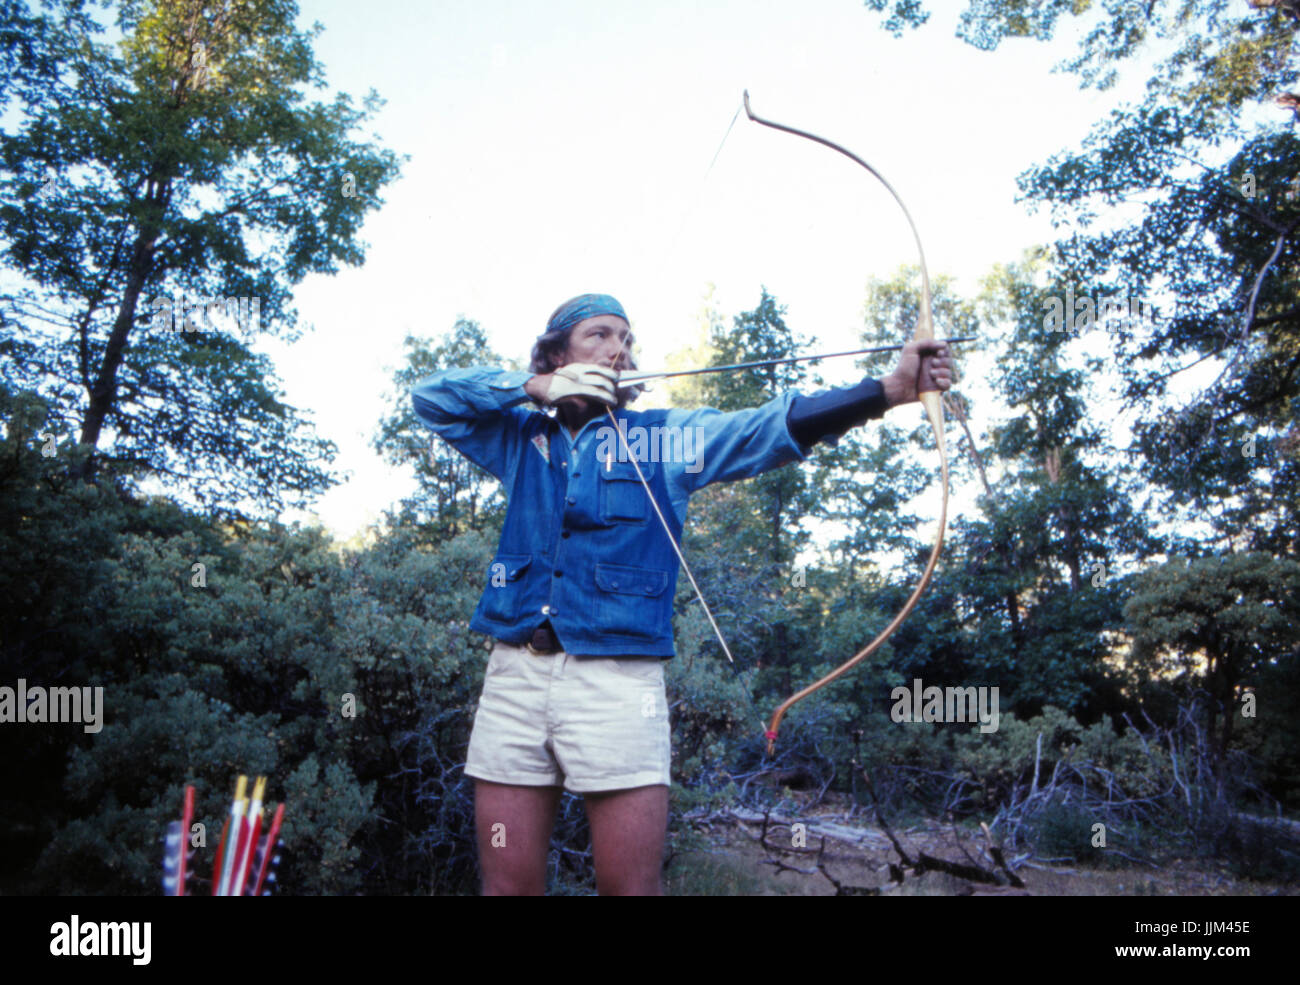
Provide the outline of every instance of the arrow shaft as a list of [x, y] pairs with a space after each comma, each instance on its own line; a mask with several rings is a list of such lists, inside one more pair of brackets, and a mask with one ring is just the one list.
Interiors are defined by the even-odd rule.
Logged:
[[[627, 384], [674, 377], [704, 374], [817, 360], [837, 357], [902, 350], [903, 345], [885, 345], [862, 349], [787, 358], [754, 361], [686, 370], [662, 372], [623, 373], [619, 377], [619, 387]], [[974, 341], [975, 336], [938, 340], [947, 343]]]

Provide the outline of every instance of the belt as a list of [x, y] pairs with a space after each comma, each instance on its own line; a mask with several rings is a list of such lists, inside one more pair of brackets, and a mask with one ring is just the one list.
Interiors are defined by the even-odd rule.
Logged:
[[536, 628], [526, 645], [530, 652], [540, 655], [554, 653], [560, 651], [562, 647], [549, 622], [549, 621]]

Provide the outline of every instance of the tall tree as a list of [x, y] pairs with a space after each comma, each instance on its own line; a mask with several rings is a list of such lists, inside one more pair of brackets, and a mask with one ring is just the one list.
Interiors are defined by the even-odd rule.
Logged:
[[[757, 308], [736, 316], [729, 331], [716, 324], [709, 343], [716, 365], [808, 355], [809, 340], [797, 337], [784, 322], [784, 308], [763, 287]], [[789, 562], [804, 538], [796, 532], [794, 518], [805, 512], [807, 481], [799, 470], [780, 469], [760, 476], [740, 487], [746, 495], [752, 495], [751, 506], [764, 519], [763, 543], [759, 549], [768, 563], [780, 565]], [[701, 390], [705, 404], [729, 412], [758, 406], [787, 391], [799, 388], [810, 375], [806, 363], [762, 366], [741, 372], [708, 374], [702, 382]]]
[[[1147, 459], [1151, 478], [1165, 488], [1167, 505], [1189, 519], [1210, 521], [1221, 543], [1293, 555], [1300, 547], [1300, 462], [1297, 458], [1295, 409], [1300, 387], [1300, 143], [1294, 132], [1299, 107], [1295, 4], [1259, 0], [1155, 0], [1146, 4], [1107, 4], [1072, 59], [1063, 64], [1089, 86], [1106, 89], [1141, 56], [1157, 41], [1165, 57], [1153, 67], [1140, 103], [1122, 105], [1094, 126], [1078, 150], [1064, 152], [1022, 176], [1021, 187], [1030, 201], [1047, 204], [1069, 233], [1057, 245], [1061, 295], [1150, 301], [1151, 318], [1119, 320], [1105, 336], [1113, 364], [1124, 377], [1127, 400], [1140, 416], [1135, 449]], [[1079, 15], [1092, 6], [1060, 0], [986, 0], [969, 6], [960, 33], [979, 47], [992, 48], [1007, 36], [1051, 37], [1060, 18]], [[1098, 219], [1102, 208], [1140, 202], [1136, 219]]]
[[359, 226], [399, 167], [394, 153], [348, 136], [382, 104], [373, 90], [358, 110], [344, 93], [329, 103], [307, 102], [301, 87], [325, 87], [309, 43], [323, 28], [296, 30], [297, 5], [287, 0], [125, 0], [117, 10], [118, 41], [99, 40], [106, 30], [85, 12], [83, 0], [47, 0], [44, 14], [11, 0], [0, 6], [0, 37], [29, 36], [29, 45], [0, 59], [0, 95], [17, 101], [22, 122], [0, 140], [0, 237], [8, 243], [2, 261], [19, 283], [0, 297], [0, 355], [10, 376], [52, 399], [63, 426], [95, 451], [82, 470], [88, 476], [99, 459], [184, 480], [198, 501], [239, 512], [248, 501], [274, 510], [304, 500], [329, 485], [333, 445], [312, 436], [304, 420], [276, 393], [269, 362], [250, 348], [261, 332], [293, 342], [300, 334], [290, 291], [305, 275], [363, 261]]
[[[685, 548], [706, 599], [719, 619], [728, 642], [735, 652], [757, 659], [773, 654], [783, 665], [789, 644], [789, 613], [783, 602], [792, 574], [791, 563], [807, 537], [800, 524], [807, 510], [808, 480], [799, 468], [781, 468], [741, 482], [718, 484], [693, 496]], [[707, 366], [806, 354], [807, 341], [798, 338], [783, 321], [784, 308], [763, 288], [757, 308], [735, 316], [729, 328], [721, 318], [710, 317], [704, 349], [708, 354]], [[730, 413], [755, 408], [798, 386], [809, 374], [803, 363], [687, 378], [671, 390], [697, 404]], [[694, 597], [688, 586], [684, 598]]]
[[990, 441], [981, 454], [996, 478], [982, 478], [984, 518], [962, 517], [954, 543], [965, 549], [968, 559], [959, 587], [978, 612], [988, 668], [1016, 668], [1015, 682], [1007, 680], [1003, 692], [1024, 714], [1037, 714], [1045, 703], [1087, 714], [1116, 709], [1116, 686], [1103, 661], [1112, 650], [1111, 634], [1119, 624], [1125, 572], [1133, 559], [1150, 557], [1162, 544], [1148, 533], [1132, 498], [1138, 483], [1128, 456], [1116, 453], [1098, 420], [1100, 360], [1092, 359], [1077, 368], [1065, 351], [1066, 335], [1042, 332], [1043, 299], [1055, 289], [1044, 280], [1050, 266], [1043, 251], [1032, 251], [1022, 262], [995, 266], [983, 284], [978, 307], [987, 338], [1004, 332], [1007, 340], [995, 374], [987, 382], [1010, 410], [1008, 418], [989, 429]]

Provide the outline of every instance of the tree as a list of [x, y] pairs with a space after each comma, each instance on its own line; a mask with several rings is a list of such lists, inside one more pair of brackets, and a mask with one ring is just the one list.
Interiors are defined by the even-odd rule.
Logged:
[[[1093, 18], [1077, 52], [1059, 66], [1078, 75], [1083, 86], [1106, 91], [1130, 68], [1150, 76], [1140, 100], [1115, 107], [1080, 143], [1021, 175], [1020, 187], [1032, 206], [1048, 206], [1064, 234], [1037, 269], [1006, 283], [1002, 310], [1019, 324], [1003, 387], [1021, 413], [998, 433], [999, 454], [1043, 471], [1044, 478], [1011, 525], [1027, 559], [1062, 562], [1081, 585], [1081, 560], [1151, 555], [1162, 547], [1195, 556], [1212, 547], [1293, 555], [1300, 544], [1300, 460], [1297, 456], [1295, 409], [1300, 386], [1300, 188], [1300, 140], [1296, 140], [1296, 5], [1262, 0], [1156, 0], [1141, 4], [1082, 4], [1068, 0], [973, 0], [963, 14], [958, 35], [989, 51], [1009, 36], [1049, 40], [1065, 17]], [[1082, 363], [1090, 377], [1110, 368], [1119, 376], [1125, 403], [1139, 415], [1128, 450], [1156, 489], [1160, 518], [1173, 521], [1166, 539], [1135, 537], [1135, 520], [1121, 500], [1132, 497], [1122, 433], [1109, 445], [1082, 405], [1081, 374], [1066, 345], [1081, 333], [1102, 331], [1103, 358]], [[898, 3], [893, 28], [924, 22], [922, 5]], [[1122, 463], [1111, 478], [1095, 466], [1100, 455]], [[1138, 60], [1158, 43], [1162, 59], [1148, 66]]]
[[[697, 492], [691, 499], [691, 518], [683, 545], [702, 590], [735, 653], [787, 665], [790, 645], [790, 613], [785, 604], [794, 571], [791, 563], [809, 535], [799, 527], [809, 507], [808, 479], [801, 469], [785, 467], [740, 482], [719, 484]], [[729, 330], [720, 319], [709, 316], [706, 365], [784, 358], [806, 351], [807, 341], [797, 338], [784, 323], [782, 308], [764, 287], [756, 309], [736, 316]], [[685, 378], [671, 392], [694, 404], [729, 412], [755, 408], [796, 387], [809, 375], [805, 364], [790, 364]], [[679, 582], [679, 601], [694, 599], [694, 592], [686, 581]]]
[[[739, 487], [739, 494], [750, 497], [750, 507], [763, 521], [763, 543], [756, 547], [768, 563], [779, 565], [789, 562], [806, 536], [792, 530], [794, 519], [808, 508], [807, 480], [799, 470], [778, 469], [757, 477]], [[730, 332], [716, 325], [709, 343], [715, 361], [710, 365], [725, 365], [736, 362], [780, 359], [806, 353], [810, 340], [797, 338], [784, 323], [784, 310], [763, 287], [757, 308], [736, 316]], [[726, 412], [760, 406], [778, 395], [799, 387], [808, 377], [807, 363], [761, 366], [741, 372], [709, 374], [701, 383], [704, 404]]]
[[356, 236], [364, 215], [380, 203], [378, 192], [399, 170], [395, 154], [347, 136], [382, 104], [372, 91], [359, 111], [343, 93], [331, 103], [307, 103], [300, 86], [324, 87], [322, 68], [313, 60], [309, 41], [324, 28], [296, 31], [297, 5], [286, 0], [125, 0], [118, 9], [116, 45], [94, 39], [105, 31], [83, 11], [83, 0], [62, 0], [40, 15], [11, 0], [0, 7], [0, 36], [27, 35], [31, 43], [0, 61], [0, 96], [17, 100], [24, 116], [16, 131], [0, 136], [0, 235], [8, 244], [2, 262], [21, 282], [0, 298], [0, 356], [16, 382], [51, 398], [64, 433], [75, 428], [92, 451], [81, 471], [89, 477], [101, 458], [132, 470], [147, 469], [191, 484], [195, 499], [239, 513], [249, 501], [274, 509], [304, 500], [334, 481], [322, 466], [334, 453], [276, 393], [268, 361], [249, 347], [261, 332], [291, 341], [299, 336], [290, 288], [310, 272], [335, 272], [339, 261], [355, 265], [365, 256]]
[[1140, 485], [1129, 460], [1110, 445], [1098, 417], [1100, 366], [1096, 359], [1075, 367], [1064, 350], [1064, 335], [1042, 333], [1042, 301], [1053, 289], [1043, 278], [1051, 269], [1046, 256], [1035, 249], [1017, 263], [996, 265], [985, 279], [976, 309], [986, 326], [979, 334], [990, 341], [1001, 331], [1006, 335], [996, 374], [986, 381], [1010, 410], [1010, 417], [989, 429], [989, 446], [981, 453], [984, 518], [962, 517], [955, 523], [954, 550], [964, 549], [969, 560], [957, 577], [963, 597], [981, 614], [981, 646], [988, 669], [1016, 669], [1016, 680], [1002, 686], [1022, 715], [1038, 714], [1049, 703], [1089, 717], [1119, 710], [1118, 683], [1105, 665], [1125, 588], [1122, 570], [1132, 558], [1149, 556], [1161, 548], [1161, 540], [1150, 536], [1133, 501]]
[[[1300, 468], [1297, 463], [1295, 409], [1300, 386], [1300, 188], [1293, 179], [1300, 167], [1300, 142], [1294, 134], [1298, 106], [1294, 3], [1158, 0], [1148, 4], [1110, 4], [1066, 67], [1098, 90], [1113, 86], [1120, 70], [1156, 39], [1170, 52], [1153, 70], [1140, 104], [1120, 106], [1095, 126], [1078, 151], [1064, 152], [1022, 176], [1021, 187], [1030, 202], [1047, 204], [1070, 233], [1056, 245], [1059, 295], [1151, 301], [1151, 317], [1119, 319], [1108, 328], [1107, 342], [1130, 405], [1142, 415], [1134, 448], [1148, 460], [1151, 478], [1165, 488], [1168, 506], [1211, 522], [1224, 543], [1294, 554], [1300, 525]], [[1090, 8], [1063, 0], [989, 1], [970, 5], [960, 32], [976, 46], [991, 49], [1007, 36], [1050, 38], [1059, 19]], [[1137, 222], [1099, 220], [1100, 207], [1140, 202]], [[1207, 384], [1194, 375], [1208, 363], [1219, 371]]]
[[419, 487], [415, 495], [402, 502], [396, 523], [400, 526], [412, 525], [434, 540], [448, 539], [462, 532], [499, 526], [504, 520], [505, 500], [498, 480], [431, 432], [415, 414], [409, 390], [427, 377], [441, 370], [481, 365], [500, 366], [505, 361], [491, 347], [478, 322], [459, 317], [452, 330], [435, 345], [409, 335], [405, 340], [406, 365], [394, 374], [394, 388], [372, 446], [390, 465], [413, 465]]
[[[1208, 727], [1220, 767], [1226, 760], [1243, 685], [1256, 684], [1270, 668], [1288, 668], [1293, 675], [1300, 657], [1294, 628], [1300, 619], [1300, 564], [1255, 552], [1192, 560], [1175, 560], [1151, 570], [1139, 579], [1138, 590], [1125, 606], [1124, 615], [1131, 629], [1133, 658], [1150, 678], [1165, 677], [1186, 693], [1202, 690], [1208, 694]], [[1258, 695], [1270, 720], [1279, 725], [1292, 716], [1291, 709], [1277, 703], [1278, 691], [1268, 691]]]

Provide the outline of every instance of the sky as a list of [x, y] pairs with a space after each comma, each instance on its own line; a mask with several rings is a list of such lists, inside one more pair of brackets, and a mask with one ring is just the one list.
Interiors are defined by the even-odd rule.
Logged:
[[[918, 224], [932, 277], [951, 275], [968, 295], [994, 263], [1015, 261], [1026, 247], [1055, 238], [1046, 214], [1032, 215], [1017, 201], [1016, 175], [1077, 143], [1118, 96], [1080, 91], [1075, 77], [1051, 69], [1073, 51], [1077, 27], [1067, 24], [1054, 43], [1008, 40], [993, 52], [981, 52], [954, 37], [960, 4], [941, 1], [927, 26], [893, 39], [873, 13], [854, 0], [629, 3], [375, 0], [369, 3], [305, 0], [300, 23], [325, 25], [314, 47], [330, 88], [360, 98], [373, 87], [388, 102], [363, 131], [409, 159], [363, 227], [365, 265], [305, 280], [296, 291], [300, 317], [313, 328], [292, 345], [268, 340], [257, 346], [274, 359], [289, 403], [302, 409], [341, 451], [335, 465], [350, 476], [308, 512], [344, 538], [361, 529], [415, 488], [409, 471], [387, 467], [369, 445], [402, 361], [405, 336], [440, 337], [462, 315], [480, 322], [497, 351], [522, 360], [558, 303], [585, 291], [614, 294], [630, 315], [642, 369], [662, 367], [669, 352], [697, 343], [706, 297], [728, 319], [757, 305], [763, 285], [787, 308], [786, 323], [822, 351], [853, 348], [861, 331], [866, 284], [916, 259], [901, 211], [877, 182], [839, 154], [738, 118], [710, 167], [747, 88], [756, 114], [833, 138], [874, 164], [897, 189]], [[831, 384], [856, 382], [852, 359], [821, 366]], [[957, 356], [967, 392], [978, 399], [980, 363]]]

